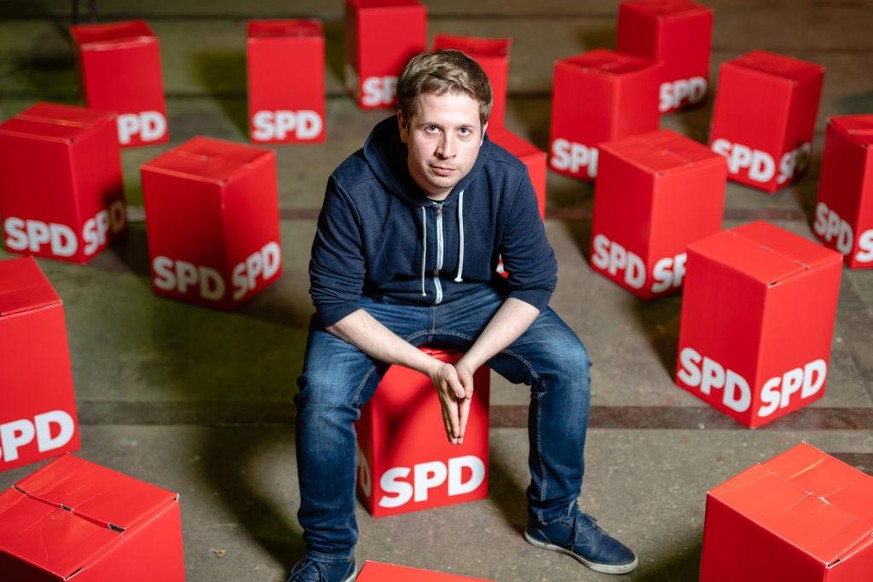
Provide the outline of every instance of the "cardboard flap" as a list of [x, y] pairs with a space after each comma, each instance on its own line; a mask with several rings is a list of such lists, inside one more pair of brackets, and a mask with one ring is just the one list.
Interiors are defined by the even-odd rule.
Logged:
[[726, 159], [702, 144], [670, 130], [661, 130], [655, 132], [640, 134], [621, 139], [603, 143], [600, 147], [643, 169], [657, 173], [689, 167], [699, 167], [701, 163], [726, 164]]
[[460, 582], [464, 581], [471, 582], [489, 582], [488, 580], [460, 575], [444, 573], [405, 566], [394, 565], [376, 561], [366, 560], [357, 578], [358, 582], [446, 582], [455, 581]]
[[126, 45], [144, 44], [157, 42], [157, 39], [145, 20], [131, 20], [104, 24], [74, 25], [70, 27], [72, 36], [78, 45], [84, 50], [101, 50], [114, 49]]
[[143, 165], [145, 169], [223, 184], [232, 181], [239, 173], [248, 171], [251, 165], [275, 155], [272, 150], [206, 137], [195, 137]]
[[795, 275], [806, 272], [807, 268], [804, 264], [780, 253], [774, 252], [762, 243], [739, 235], [733, 229], [724, 231], [692, 243], [687, 246], [688, 252], [707, 257], [713, 261], [724, 265], [745, 276], [749, 277], [765, 286], [775, 285]]
[[465, 53], [472, 57], [508, 58], [510, 43], [510, 39], [506, 38], [485, 38], [461, 36], [440, 33], [435, 35], [433, 45], [435, 49], [455, 49]]
[[115, 112], [44, 102], [40, 102], [26, 109], [0, 125], [0, 133], [23, 135], [30, 137], [69, 142], [75, 141], [90, 133], [95, 126], [113, 122], [116, 116]]
[[835, 116], [830, 118], [829, 125], [846, 134], [854, 141], [865, 146], [873, 144], [873, 114], [865, 114], [861, 115], [855, 115]]
[[61, 300], [33, 258], [28, 256], [0, 261], [0, 317], [41, 309], [50, 306], [61, 305]]
[[17, 489], [28, 496], [52, 506], [61, 508], [80, 518], [111, 530], [122, 532], [130, 529], [177, 500], [176, 494], [68, 454], [59, 458], [16, 484]]
[[772, 252], [781, 254], [799, 263], [808, 270], [834, 263], [839, 263], [842, 259], [841, 254], [833, 250], [764, 221], [756, 221], [731, 229], [734, 233], [765, 246]]
[[534, 145], [504, 127], [489, 127], [486, 132], [491, 140], [519, 158], [530, 155], [539, 154], [545, 155], [545, 153]]
[[564, 63], [568, 66], [594, 72], [612, 75], [618, 75], [635, 72], [651, 68], [659, 65], [660, 61], [644, 59], [622, 54], [606, 49], [596, 49], [559, 60], [558, 63]]
[[739, 67], [754, 70], [798, 82], [810, 80], [824, 75], [824, 67], [820, 65], [806, 61], [763, 50], [757, 49], [749, 52], [726, 63]]
[[628, 8], [643, 14], [647, 14], [658, 17], [686, 17], [694, 15], [701, 12], [712, 12], [711, 8], [694, 3], [687, 0], [661, 0], [657, 1], [627, 2], [624, 3]]
[[257, 20], [249, 21], [247, 29], [247, 37], [252, 38], [262, 39], [291, 37], [295, 38], [299, 37], [306, 38], [310, 37], [319, 38], [323, 38], [323, 29], [320, 21], [312, 19], [288, 19], [286, 20]]
[[418, 6], [421, 4], [416, 0], [347, 0], [346, 4], [350, 8], [358, 9], [381, 8], [403, 7], [410, 6]]

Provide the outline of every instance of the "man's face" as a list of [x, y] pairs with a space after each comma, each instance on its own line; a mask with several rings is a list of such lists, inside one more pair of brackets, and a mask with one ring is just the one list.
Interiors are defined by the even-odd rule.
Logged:
[[431, 200], [444, 200], [452, 189], [473, 167], [484, 137], [485, 127], [480, 125], [479, 112], [479, 102], [464, 93], [447, 92], [441, 95], [425, 94], [419, 96], [415, 114], [408, 121], [398, 112], [401, 140], [408, 145], [408, 168], [413, 178]]

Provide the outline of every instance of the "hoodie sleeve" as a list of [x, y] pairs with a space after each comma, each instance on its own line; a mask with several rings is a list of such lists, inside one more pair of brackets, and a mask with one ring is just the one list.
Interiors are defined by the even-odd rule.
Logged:
[[557, 265], [554, 253], [547, 239], [543, 222], [540, 217], [536, 195], [527, 173], [525, 172], [513, 197], [509, 215], [501, 241], [500, 251], [505, 270], [508, 274], [509, 295], [532, 305], [542, 312], [547, 307], [557, 283]]
[[330, 176], [316, 230], [309, 269], [310, 279], [310, 294], [317, 312], [326, 326], [332, 325], [359, 308], [358, 301], [362, 293], [365, 274], [365, 268], [360, 231], [361, 225], [357, 210], [346, 192], [342, 188], [334, 176]]

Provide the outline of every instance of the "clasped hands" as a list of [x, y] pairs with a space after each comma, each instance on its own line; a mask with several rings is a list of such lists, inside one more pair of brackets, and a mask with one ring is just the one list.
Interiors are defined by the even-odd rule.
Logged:
[[437, 392], [440, 402], [443, 422], [448, 441], [454, 445], [463, 444], [474, 387], [473, 380], [473, 371], [461, 360], [454, 364], [442, 362], [440, 366], [429, 376]]

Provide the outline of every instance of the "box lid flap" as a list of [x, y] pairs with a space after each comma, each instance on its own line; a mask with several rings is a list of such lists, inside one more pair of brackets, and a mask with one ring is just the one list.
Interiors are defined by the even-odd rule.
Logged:
[[688, 0], [647, 0], [641, 1], [624, 2], [622, 5], [642, 13], [665, 17], [685, 17], [702, 12], [712, 12], [711, 8], [694, 3]]
[[347, 0], [347, 6], [360, 9], [363, 8], [378, 8], [389, 7], [412, 6], [419, 6], [420, 2], [417, 0]]
[[71, 34], [78, 45], [84, 50], [102, 50], [116, 48], [122, 45], [152, 43], [158, 41], [145, 20], [140, 19], [101, 24], [94, 24], [74, 25], [70, 27]]
[[516, 156], [520, 158], [526, 156], [536, 154], [546, 154], [544, 152], [531, 143], [504, 127], [488, 127], [486, 132], [491, 140]]
[[144, 169], [196, 179], [223, 184], [233, 180], [236, 175], [249, 169], [251, 164], [275, 155], [272, 150], [206, 137], [198, 136], [162, 154], [143, 165]]
[[509, 53], [510, 43], [510, 38], [487, 38], [462, 36], [439, 33], [434, 36], [433, 45], [434, 49], [455, 49], [465, 53], [474, 58], [483, 56], [497, 58], [507, 58]]
[[827, 264], [841, 261], [842, 257], [838, 252], [764, 221], [760, 220], [731, 229], [733, 232], [764, 245], [773, 252], [782, 254], [795, 260], [804, 265], [808, 269], [816, 268]]
[[127, 531], [177, 499], [176, 494], [69, 454], [61, 457], [18, 482], [15, 487], [30, 497], [55, 507], [66, 509], [79, 518], [119, 532]]
[[323, 38], [323, 30], [321, 21], [313, 19], [286, 19], [282, 20], [253, 20], [249, 21], [247, 29], [247, 34], [249, 38], [306, 37], [312, 37]]
[[849, 135], [855, 141], [861, 144], [866, 145], [873, 143], [873, 114], [864, 114], [860, 115], [854, 115], [834, 116], [830, 118], [829, 123], [839, 130]]
[[787, 79], [793, 81], [802, 81], [824, 75], [824, 67], [814, 63], [763, 50], [755, 49], [726, 63], [740, 67], [758, 71]]
[[454, 574], [450, 574], [410, 567], [390, 564], [374, 561], [366, 560], [357, 578], [358, 582], [446, 582], [450, 581], [489, 582], [488, 580]]
[[617, 75], [634, 72], [654, 67], [659, 65], [659, 61], [645, 59], [618, 53], [608, 49], [595, 49], [586, 52], [561, 59], [557, 61], [576, 68], [608, 75]]
[[11, 315], [61, 304], [60, 298], [34, 259], [30, 256], [0, 261], [0, 317]]
[[20, 134], [34, 137], [67, 142], [73, 142], [90, 133], [95, 126], [113, 122], [117, 114], [113, 112], [46, 102], [40, 102], [19, 113], [0, 125], [0, 133], [11, 134]]
[[722, 164], [726, 166], [726, 159], [702, 144], [671, 130], [666, 129], [644, 134], [639, 134], [603, 143], [598, 146], [636, 165], [655, 173], [679, 169], [686, 167], [690, 168], [705, 163]]

